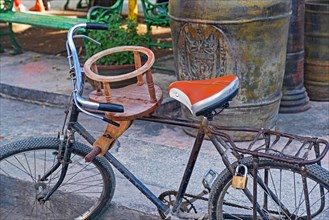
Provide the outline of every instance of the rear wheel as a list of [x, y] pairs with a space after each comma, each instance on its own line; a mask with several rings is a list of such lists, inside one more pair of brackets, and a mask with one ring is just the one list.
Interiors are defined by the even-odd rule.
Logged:
[[112, 199], [115, 187], [115, 177], [112, 169], [108, 162], [103, 158], [96, 158], [90, 163], [85, 163], [84, 157], [91, 149], [85, 145], [80, 143], [74, 143], [70, 164], [64, 181], [54, 194], [44, 203], [38, 201], [37, 198], [47, 193], [56, 183], [60, 175], [61, 170], [61, 166], [44, 181], [38, 181], [57, 161], [56, 157], [58, 148], [60, 141], [56, 138], [34, 138], [16, 142], [0, 147], [0, 219], [7, 219], [94, 219], [102, 214], [106, 209]]
[[[258, 177], [267, 183], [268, 187], [273, 193], [272, 195], [258, 184], [257, 189], [257, 201], [260, 206], [269, 219], [306, 219], [307, 215], [302, 180], [300, 173], [300, 167], [295, 165], [266, 159], [260, 159], [259, 164]], [[248, 199], [243, 191], [238, 189], [232, 188], [232, 176], [229, 171], [225, 170], [218, 177], [211, 190], [209, 206], [209, 213], [210, 219], [252, 219], [252, 204]], [[329, 215], [329, 172], [318, 165], [310, 165], [305, 167], [307, 168], [307, 185], [310, 203], [310, 207], [312, 215], [311, 219], [326, 219]], [[242, 163], [245, 164], [250, 172], [252, 171], [252, 158], [249, 157], [242, 160]], [[253, 177], [249, 174], [247, 187], [252, 194], [253, 191]], [[283, 205], [282, 207], [275, 201], [275, 196]], [[267, 170], [267, 182], [265, 179], [265, 170]], [[260, 219], [262, 217], [256, 216]]]

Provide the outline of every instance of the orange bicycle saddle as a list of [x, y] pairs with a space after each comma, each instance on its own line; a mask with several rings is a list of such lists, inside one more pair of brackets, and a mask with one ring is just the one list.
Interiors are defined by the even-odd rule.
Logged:
[[236, 96], [238, 91], [239, 85], [239, 80], [237, 76], [233, 75], [228, 75], [220, 77], [211, 79], [203, 80], [198, 80], [178, 81], [174, 82], [168, 87], [168, 91], [170, 96], [183, 104], [190, 110], [193, 115], [197, 116], [204, 115], [211, 112], [217, 108], [224, 106], [226, 103]]

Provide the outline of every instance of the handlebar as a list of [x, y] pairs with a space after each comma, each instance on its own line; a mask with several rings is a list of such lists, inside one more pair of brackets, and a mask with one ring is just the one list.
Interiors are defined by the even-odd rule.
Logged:
[[95, 23], [89, 22], [91, 23], [86, 23], [86, 29], [102, 30], [106, 30], [108, 29], [108, 25], [103, 23]]
[[83, 78], [82, 73], [83, 71], [80, 65], [79, 59], [75, 44], [73, 40], [76, 32], [80, 29], [101, 30], [108, 30], [108, 24], [98, 23], [81, 23], [74, 26], [68, 31], [66, 47], [68, 55], [69, 63], [71, 72], [74, 71], [75, 75], [71, 79], [72, 81], [73, 99], [77, 107], [83, 112], [89, 115], [99, 118], [116, 126], [118, 126], [118, 124], [107, 118], [99, 115], [94, 114], [86, 110], [87, 109], [97, 110], [111, 112], [123, 112], [124, 110], [123, 106], [118, 104], [110, 103], [99, 103], [90, 101], [82, 97], [83, 89]]

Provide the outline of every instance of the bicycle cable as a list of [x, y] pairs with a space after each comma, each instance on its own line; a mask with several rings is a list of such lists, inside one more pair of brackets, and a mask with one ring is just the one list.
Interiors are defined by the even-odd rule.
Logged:
[[61, 132], [62, 135], [64, 135], [65, 126], [67, 122], [68, 115], [70, 111], [70, 104], [72, 101], [72, 92], [71, 94], [66, 105], [66, 107], [64, 113], [65, 115], [63, 124]]

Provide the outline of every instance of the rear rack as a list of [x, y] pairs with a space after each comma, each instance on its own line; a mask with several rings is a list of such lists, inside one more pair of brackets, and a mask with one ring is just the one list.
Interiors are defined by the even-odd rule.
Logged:
[[[318, 163], [324, 158], [329, 149], [328, 141], [313, 137], [305, 137], [274, 131], [269, 129], [235, 128], [215, 127], [211, 127], [210, 132], [221, 137], [235, 150], [241, 153], [259, 157], [268, 158], [279, 161], [300, 165]], [[238, 147], [234, 142], [231, 136], [226, 133], [220, 131], [220, 130], [239, 131], [250, 132], [254, 133], [253, 140], [250, 142], [241, 142]]]

